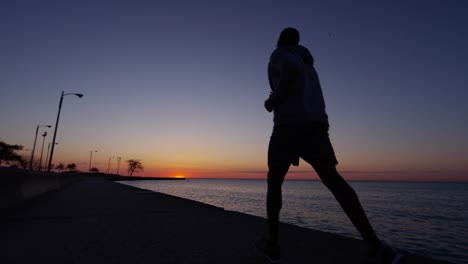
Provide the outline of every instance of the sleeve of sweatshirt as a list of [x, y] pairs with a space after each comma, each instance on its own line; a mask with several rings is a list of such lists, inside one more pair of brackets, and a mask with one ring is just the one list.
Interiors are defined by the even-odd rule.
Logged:
[[268, 75], [268, 79], [271, 90], [272, 92], [274, 89], [272, 78], [272, 66], [271, 61], [268, 65], [268, 72], [267, 70]]
[[269, 76], [271, 86], [273, 82], [272, 74], [273, 68], [278, 72], [276, 78], [280, 79], [275, 81], [276, 86], [272, 87], [272, 92], [269, 99], [274, 109], [275, 108], [281, 105], [284, 100], [288, 97], [292, 87], [296, 81], [299, 74], [299, 69], [298, 64], [295, 57], [291, 54], [284, 52], [282, 54], [278, 54], [270, 63], [269, 68]]

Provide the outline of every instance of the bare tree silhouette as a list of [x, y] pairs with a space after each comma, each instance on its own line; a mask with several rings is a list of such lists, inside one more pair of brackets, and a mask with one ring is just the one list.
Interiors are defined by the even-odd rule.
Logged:
[[135, 171], [139, 171], [144, 169], [144, 167], [141, 162], [142, 161], [138, 160], [131, 159], [126, 161], [128, 164], [128, 168], [129, 176], [132, 176]]
[[6, 143], [2, 141], [0, 141], [0, 166], [4, 161], [7, 165], [11, 162], [17, 162], [21, 163], [23, 159], [22, 159], [21, 155], [17, 154], [16, 151], [22, 150], [24, 146], [20, 145], [11, 145]]
[[55, 168], [56, 170], [63, 171], [65, 169], [65, 165], [63, 163], [59, 163]]
[[77, 166], [75, 163], [71, 163], [67, 165], [66, 168], [70, 171], [75, 171]]

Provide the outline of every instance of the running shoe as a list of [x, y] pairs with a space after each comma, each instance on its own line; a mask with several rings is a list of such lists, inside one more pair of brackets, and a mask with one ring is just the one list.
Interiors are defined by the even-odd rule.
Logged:
[[376, 257], [376, 259], [378, 264], [400, 264], [404, 263], [404, 254], [398, 250], [394, 248], [384, 244], [381, 244], [377, 250]]
[[254, 244], [256, 249], [266, 258], [269, 262], [274, 264], [281, 263], [281, 253], [279, 245], [276, 243], [274, 243], [269, 240], [265, 238], [261, 237], [262, 238], [257, 239]]

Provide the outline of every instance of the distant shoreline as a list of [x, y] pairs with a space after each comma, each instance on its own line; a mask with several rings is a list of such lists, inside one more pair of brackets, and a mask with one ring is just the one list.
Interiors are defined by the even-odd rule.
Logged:
[[150, 180], [185, 180], [186, 178], [165, 177], [148, 177], [130, 176], [118, 176], [114, 177], [106, 178], [107, 180], [116, 181], [131, 181]]

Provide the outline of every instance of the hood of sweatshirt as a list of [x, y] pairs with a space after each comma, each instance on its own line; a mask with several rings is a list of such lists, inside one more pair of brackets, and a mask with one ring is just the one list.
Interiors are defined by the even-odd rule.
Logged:
[[314, 65], [314, 61], [313, 57], [309, 51], [308, 49], [303, 46], [299, 45], [294, 45], [296, 46], [289, 46], [288, 49], [296, 54], [302, 58], [302, 59], [305, 63], [313, 66]]
[[295, 54], [301, 58], [305, 64], [307, 64], [313, 66], [314, 64], [314, 58], [306, 47], [299, 45], [292, 45], [294, 46], [289, 46], [279, 47], [273, 52], [270, 58], [270, 62], [274, 62], [277, 60], [281, 53], [286, 52], [290, 52]]

